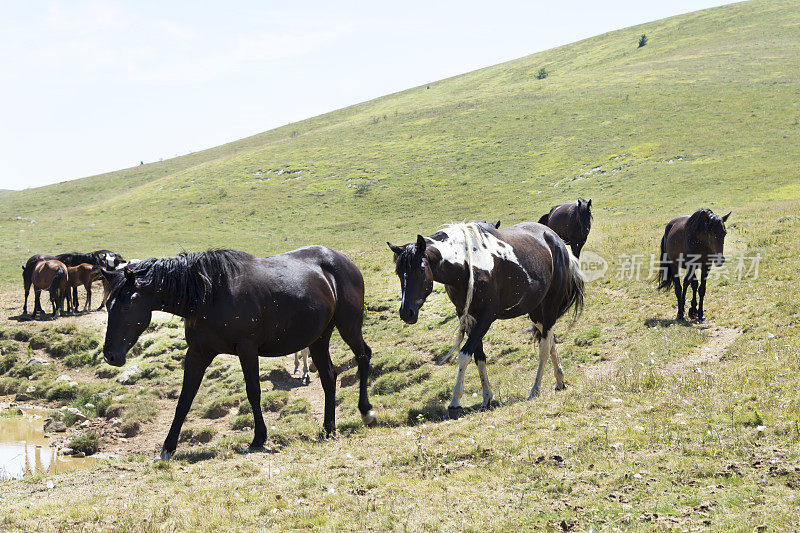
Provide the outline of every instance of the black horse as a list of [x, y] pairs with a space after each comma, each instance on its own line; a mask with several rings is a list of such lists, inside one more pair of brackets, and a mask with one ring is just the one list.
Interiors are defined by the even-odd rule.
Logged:
[[[99, 250], [88, 253], [76, 253], [78, 252], [60, 254], [55, 257], [61, 261], [69, 267], [75, 267], [84, 263], [110, 270], [116, 270], [120, 265], [125, 263], [123, 256], [115, 252], [108, 250]], [[76, 285], [72, 289], [72, 301], [74, 309], [78, 309], [78, 290]], [[104, 295], [98, 310], [104, 308], [108, 293], [108, 286], [104, 282]], [[91, 284], [87, 289], [87, 301], [91, 301]]]
[[458, 417], [461, 407], [464, 372], [473, 355], [480, 375], [483, 392], [482, 408], [488, 408], [493, 397], [486, 370], [486, 358], [483, 348], [483, 338], [494, 321], [526, 315], [534, 322], [536, 336], [540, 339], [538, 371], [529, 398], [537, 397], [547, 356], [552, 358], [558, 390], [566, 388], [554, 340], [553, 327], [557, 319], [574, 306], [576, 315], [582, 307], [584, 279], [578, 262], [555, 232], [545, 226], [535, 223], [522, 223], [500, 230], [486, 223], [453, 224], [427, 238], [418, 235], [416, 242], [400, 246], [387, 243], [395, 255], [396, 271], [401, 282], [402, 298], [399, 314], [406, 323], [412, 324], [417, 321], [419, 310], [432, 290], [433, 282], [443, 283], [460, 319], [457, 339], [453, 349], [439, 363], [445, 362], [460, 346], [465, 333], [468, 337], [458, 356], [459, 367], [449, 411], [450, 417]]
[[[30, 257], [22, 268], [23, 272], [23, 281], [25, 297], [23, 311], [23, 315], [27, 315], [27, 302], [31, 286], [34, 269], [36, 265], [39, 261], [57, 259], [63, 263], [68, 267], [74, 267], [84, 263], [100, 266], [106, 269], [113, 270], [117, 268], [126, 261], [120, 254], [107, 250], [98, 250], [90, 253], [66, 253], [55, 256], [44, 254], [38, 254]], [[74, 308], [78, 309], [78, 296], [77, 287], [73, 287], [72, 292], [72, 301]], [[35, 300], [34, 307], [38, 308], [40, 305], [35, 294]], [[108, 294], [104, 294], [103, 302], [98, 309], [102, 309], [107, 295]], [[88, 293], [86, 298], [90, 298], [90, 293]]]
[[[721, 217], [708, 209], [701, 209], [690, 215], [679, 216], [668, 223], [660, 246], [660, 267], [657, 275], [658, 289], [668, 291], [673, 286], [678, 305], [677, 320], [683, 322], [687, 288], [691, 285], [693, 292], [689, 314], [690, 319], [696, 318], [701, 323], [705, 321], [703, 305], [708, 274], [712, 265], [721, 266], [724, 262], [724, 240], [727, 233], [725, 224], [731, 212]], [[681, 267], [686, 269], [683, 285], [681, 289], [680, 272]], [[701, 273], [699, 288], [696, 276], [697, 268]]]
[[592, 200], [580, 199], [573, 203], [554, 206], [548, 213], [540, 218], [539, 223], [546, 225], [555, 231], [571, 248], [574, 255], [579, 258], [580, 252], [586, 241], [591, 228], [592, 215], [591, 210]]
[[364, 286], [363, 277], [354, 263], [342, 253], [320, 246], [310, 246], [259, 260], [241, 251], [221, 250], [181, 255], [174, 258], [144, 260], [114, 273], [106, 273], [113, 283], [108, 303], [109, 318], [103, 352], [106, 363], [122, 367], [129, 351], [150, 322], [153, 309], [184, 317], [187, 348], [183, 384], [173, 421], [159, 457], [168, 460], [176, 449], [180, 429], [199, 387], [206, 369], [218, 353], [237, 354], [242, 367], [248, 399], [253, 411], [255, 434], [250, 449], [261, 449], [267, 435], [260, 404], [259, 356], [278, 357], [309, 347], [325, 394], [324, 429], [327, 435], [334, 431], [336, 373], [329, 354], [329, 342], [334, 326], [356, 356], [360, 381], [359, 409], [366, 426], [376, 421], [366, 392], [372, 349], [363, 341]]

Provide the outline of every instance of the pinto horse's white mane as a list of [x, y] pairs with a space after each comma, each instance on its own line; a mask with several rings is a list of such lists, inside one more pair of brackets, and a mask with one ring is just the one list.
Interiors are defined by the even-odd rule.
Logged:
[[454, 345], [437, 363], [441, 365], [445, 363], [459, 350], [464, 338], [475, 324], [476, 320], [469, 312], [474, 292], [474, 270], [478, 269], [490, 272], [494, 269], [496, 258], [520, 264], [511, 246], [481, 228], [474, 222], [468, 223], [457, 223], [446, 226], [440, 231], [448, 236], [444, 241], [433, 240], [432, 244], [440, 252], [443, 261], [458, 265], [466, 265], [469, 275], [466, 298], [463, 313], [459, 318]]

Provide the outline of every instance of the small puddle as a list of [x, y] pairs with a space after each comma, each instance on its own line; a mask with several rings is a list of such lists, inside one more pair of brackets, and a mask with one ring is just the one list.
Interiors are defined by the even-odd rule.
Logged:
[[79, 468], [85, 468], [95, 462], [95, 458], [75, 458], [58, 454], [55, 448], [49, 447], [53, 438], [45, 438], [44, 421], [49, 415], [47, 411], [32, 409], [22, 409], [22, 414], [15, 408], [0, 411], [0, 480], [11, 479], [19, 479], [29, 475], [44, 473], [56, 474]]

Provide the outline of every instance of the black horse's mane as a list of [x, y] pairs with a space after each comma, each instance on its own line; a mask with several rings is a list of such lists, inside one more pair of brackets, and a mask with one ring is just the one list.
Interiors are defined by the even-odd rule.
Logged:
[[[155, 292], [174, 303], [179, 308], [191, 313], [202, 303], [214, 301], [216, 292], [223, 286], [227, 286], [229, 281], [239, 275], [244, 265], [254, 260], [253, 256], [245, 252], [227, 249], [219, 249], [196, 253], [182, 253], [175, 257], [158, 259], [154, 258], [147, 259], [127, 267], [135, 279], [137, 284], [152, 288]], [[115, 292], [124, 285], [129, 275], [118, 275], [111, 291]]]
[[702, 208], [692, 214], [686, 224], [686, 229], [694, 235], [698, 232], [710, 230], [712, 224], [717, 222], [722, 223], [722, 218], [707, 208]]

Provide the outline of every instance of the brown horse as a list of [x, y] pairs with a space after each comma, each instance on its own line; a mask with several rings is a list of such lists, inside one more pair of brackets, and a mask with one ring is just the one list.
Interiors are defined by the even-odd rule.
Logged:
[[[673, 285], [678, 304], [677, 320], [683, 321], [686, 294], [689, 284], [692, 288], [693, 294], [688, 318], [697, 318], [700, 323], [704, 322], [703, 302], [706, 289], [706, 281], [711, 265], [721, 266], [725, 260], [723, 251], [726, 232], [725, 224], [731, 212], [721, 217], [707, 209], [700, 209], [690, 216], [686, 215], [677, 217], [667, 224], [660, 248], [660, 266], [657, 279], [658, 289], [668, 291]], [[680, 272], [681, 267], [686, 269], [683, 285], [681, 289]], [[701, 272], [699, 287], [695, 272], [699, 268]], [[697, 297], [699, 291], [699, 306]]]
[[[94, 281], [102, 277], [101, 266], [83, 263], [73, 267], [67, 267], [68, 271], [68, 278], [67, 285], [68, 289], [73, 287], [83, 286], [87, 294], [83, 311], [90, 310], [91, 304], [91, 286]], [[70, 297], [68, 290], [67, 299], [67, 312], [77, 312], [77, 306]]]
[[[416, 323], [420, 309], [432, 291], [434, 282], [442, 283], [460, 319], [455, 346], [439, 363], [444, 362], [458, 350], [458, 372], [448, 413], [456, 419], [462, 409], [460, 401], [465, 370], [473, 356], [479, 371], [483, 392], [482, 408], [489, 407], [493, 396], [487, 374], [483, 339], [494, 321], [528, 315], [540, 340], [538, 369], [529, 399], [538, 396], [544, 368], [548, 357], [553, 360], [557, 391], [565, 388], [564, 378], [555, 346], [553, 327], [557, 319], [574, 307], [576, 314], [582, 308], [584, 278], [577, 260], [569, 251], [562, 240], [548, 227], [534, 223], [522, 223], [500, 230], [486, 223], [453, 224], [429, 237], [417, 236], [416, 242], [398, 246], [387, 243], [395, 255], [396, 273], [400, 279], [402, 296], [399, 312], [401, 319], [408, 324]], [[468, 334], [467, 341], [461, 346], [464, 334]]]
[[127, 353], [150, 323], [153, 309], [164, 311], [185, 318], [185, 336], [188, 347], [184, 363], [184, 379], [174, 418], [159, 457], [168, 460], [176, 449], [180, 430], [208, 366], [218, 353], [237, 354], [243, 370], [246, 392], [254, 417], [254, 436], [251, 449], [261, 449], [267, 436], [260, 403], [259, 358], [284, 356], [307, 347], [318, 371], [325, 399], [323, 428], [326, 434], [334, 432], [336, 373], [329, 352], [331, 334], [335, 328], [355, 355], [360, 379], [358, 407], [365, 425], [374, 425], [376, 418], [368, 399], [367, 382], [372, 352], [363, 339], [364, 285], [362, 274], [354, 263], [342, 253], [322, 246], [311, 246], [261, 259], [240, 251], [220, 250], [182, 255], [172, 258], [146, 260], [113, 273], [103, 272], [113, 281], [108, 303], [108, 322], [103, 352], [106, 362], [114, 366], [124, 366]]
[[555, 231], [564, 242], [570, 246], [574, 255], [578, 257], [588, 237], [591, 227], [592, 216], [591, 211], [592, 200], [580, 199], [573, 203], [554, 206], [549, 213], [540, 218], [539, 223], [546, 225]]
[[37, 312], [45, 313], [40, 304], [40, 291], [47, 289], [50, 294], [50, 300], [53, 307], [53, 317], [58, 317], [63, 305], [63, 300], [66, 293], [68, 281], [68, 276], [67, 267], [60, 261], [53, 259], [41, 260], [34, 266], [32, 274], [32, 283], [35, 295], [35, 302], [33, 316], [35, 319]]

